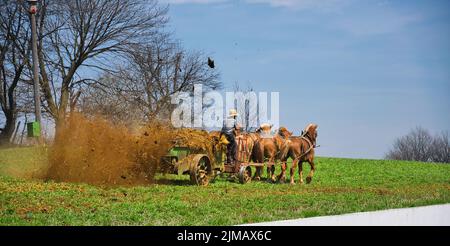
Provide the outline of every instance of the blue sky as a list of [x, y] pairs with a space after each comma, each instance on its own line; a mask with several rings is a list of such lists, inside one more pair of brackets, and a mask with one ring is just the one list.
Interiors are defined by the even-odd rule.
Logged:
[[450, 1], [335, 0], [163, 0], [170, 5], [170, 28], [186, 48], [204, 51], [214, 58], [226, 90], [231, 90], [236, 82], [245, 87], [250, 86], [257, 91], [280, 91], [280, 123], [297, 133], [309, 123], [313, 122], [319, 124], [318, 154], [324, 156], [363, 158], [382, 158], [396, 137], [406, 134], [412, 127], [421, 126], [435, 133], [443, 130], [450, 131]]

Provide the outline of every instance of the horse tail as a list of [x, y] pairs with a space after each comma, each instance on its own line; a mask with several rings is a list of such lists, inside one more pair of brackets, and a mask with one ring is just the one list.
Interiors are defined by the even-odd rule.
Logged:
[[291, 140], [287, 139], [289, 140], [287, 140], [283, 143], [281, 148], [280, 151], [280, 159], [281, 161], [285, 161], [288, 157], [289, 153]]

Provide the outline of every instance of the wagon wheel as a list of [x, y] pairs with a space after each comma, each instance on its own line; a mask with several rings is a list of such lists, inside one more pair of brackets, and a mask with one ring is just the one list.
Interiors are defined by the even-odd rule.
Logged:
[[243, 184], [250, 182], [251, 180], [252, 171], [250, 166], [241, 166], [239, 172], [239, 181], [242, 185]]
[[195, 155], [192, 159], [192, 161], [190, 171], [190, 179], [192, 183], [197, 185], [204, 186], [208, 185], [209, 181], [209, 177], [212, 173], [212, 170], [209, 158], [205, 155], [198, 154], [200, 155]]

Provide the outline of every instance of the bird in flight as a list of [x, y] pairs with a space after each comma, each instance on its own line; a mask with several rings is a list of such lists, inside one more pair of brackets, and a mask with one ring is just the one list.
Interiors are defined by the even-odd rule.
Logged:
[[215, 68], [214, 60], [212, 60], [209, 56], [208, 59], [208, 66], [211, 68]]

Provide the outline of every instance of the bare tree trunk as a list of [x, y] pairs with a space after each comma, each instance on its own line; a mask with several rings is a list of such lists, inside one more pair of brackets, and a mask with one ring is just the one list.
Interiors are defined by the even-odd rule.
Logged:
[[16, 118], [13, 112], [9, 111], [8, 110], [5, 114], [6, 121], [5, 125], [0, 134], [0, 145], [5, 145], [10, 143], [11, 136], [13, 135], [15, 128], [16, 122]]
[[27, 24], [27, 14], [22, 1], [4, 0], [0, 9], [0, 87], [0, 106], [5, 118], [5, 124], [0, 130], [0, 144], [9, 144], [13, 134], [14, 134], [18, 115], [18, 109], [17, 104], [21, 94], [18, 88], [24, 85], [24, 71], [28, 63], [29, 45], [28, 36], [29, 38], [29, 32]]

